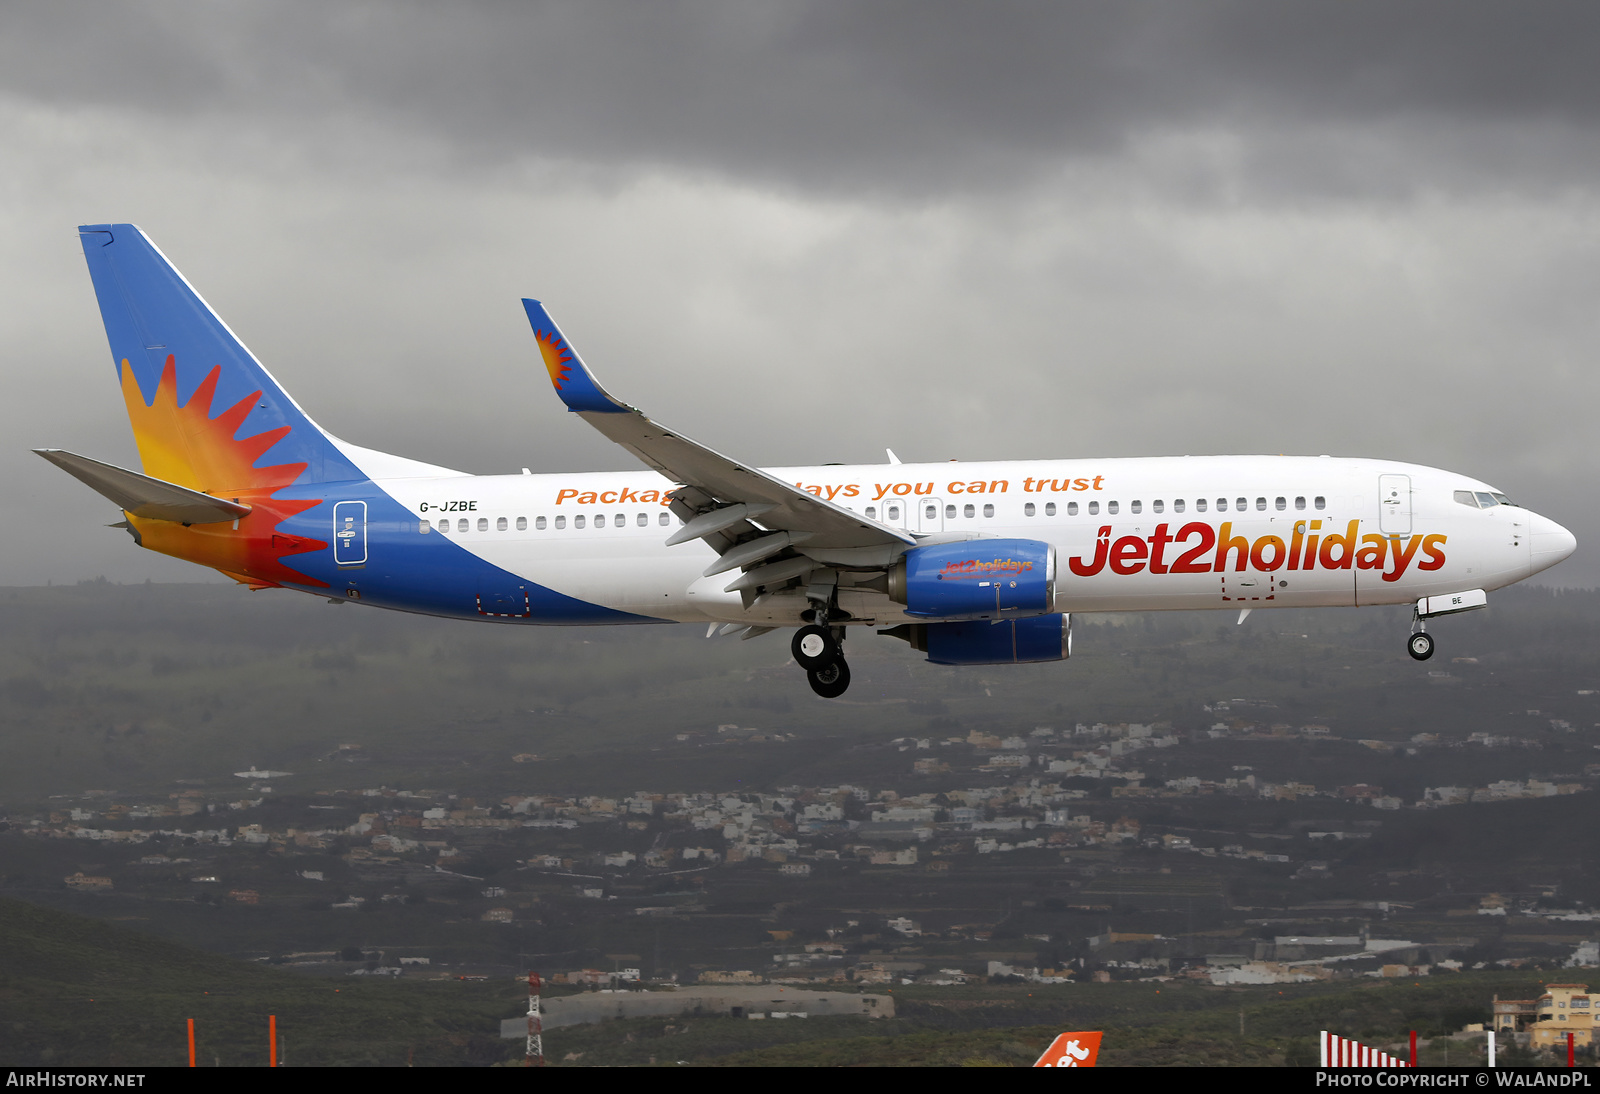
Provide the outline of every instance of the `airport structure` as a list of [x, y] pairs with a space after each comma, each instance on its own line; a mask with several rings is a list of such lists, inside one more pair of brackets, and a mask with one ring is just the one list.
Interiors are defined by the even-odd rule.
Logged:
[[[662, 991], [599, 991], [545, 1000], [543, 1004], [543, 1028], [547, 1030], [597, 1022], [607, 1019], [690, 1016], [777, 1019], [823, 1016], [895, 1017], [893, 996], [832, 991], [811, 991], [774, 985], [717, 987], [713, 989]], [[520, 1017], [502, 1020], [501, 1036], [507, 1038], [527, 1037], [527, 1019]]]

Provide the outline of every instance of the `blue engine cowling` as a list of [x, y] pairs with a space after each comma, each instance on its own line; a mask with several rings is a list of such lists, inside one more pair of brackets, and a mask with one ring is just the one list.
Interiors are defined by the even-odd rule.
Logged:
[[926, 653], [928, 662], [947, 665], [984, 665], [1047, 662], [1067, 659], [1071, 652], [1071, 632], [1070, 615], [1050, 614], [994, 623], [978, 621], [920, 624], [904, 624], [880, 633], [904, 639], [915, 649]]
[[1010, 619], [1046, 614], [1054, 608], [1056, 565], [1055, 549], [1047, 543], [1021, 539], [976, 539], [959, 542], [916, 547], [906, 553], [889, 572], [888, 591], [891, 599], [903, 605], [908, 615], [941, 620], [983, 620]]

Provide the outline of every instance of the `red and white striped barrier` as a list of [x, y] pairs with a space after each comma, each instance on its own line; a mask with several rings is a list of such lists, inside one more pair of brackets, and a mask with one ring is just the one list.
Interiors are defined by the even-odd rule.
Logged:
[[1321, 1068], [1376, 1068], [1413, 1066], [1406, 1060], [1363, 1044], [1322, 1030], [1321, 1035]]

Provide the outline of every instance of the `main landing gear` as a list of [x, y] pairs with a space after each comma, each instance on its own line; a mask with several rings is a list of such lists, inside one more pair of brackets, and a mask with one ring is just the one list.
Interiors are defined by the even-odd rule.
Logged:
[[796, 662], [806, 671], [808, 682], [814, 692], [823, 698], [837, 698], [848, 689], [851, 679], [850, 672], [842, 651], [843, 628], [831, 628], [825, 625], [825, 615], [818, 611], [819, 623], [805, 626], [796, 631], [791, 643], [791, 652]]

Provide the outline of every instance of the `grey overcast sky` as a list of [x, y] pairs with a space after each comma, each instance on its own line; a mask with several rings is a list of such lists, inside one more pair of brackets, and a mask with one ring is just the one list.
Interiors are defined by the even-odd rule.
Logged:
[[477, 472], [631, 468], [631, 460], [560, 409], [537, 365], [518, 297], [540, 296], [613, 391], [694, 437], [759, 464], [931, 459], [1256, 452], [1356, 454], [1440, 465], [1482, 478], [1576, 531], [1580, 552], [1544, 579], [1563, 586], [1600, 584], [1595, 408], [1600, 390], [1600, 8], [1590, 3], [1363, 2], [721, 3], [15, 2], [0, 7], [0, 284], [9, 397], [0, 404], [0, 493], [13, 522], [0, 582], [202, 580], [214, 574], [134, 548], [107, 503], [27, 451], [44, 445], [132, 463], [133, 448], [74, 228], [79, 222], [138, 222], [316, 418], [347, 440]]

